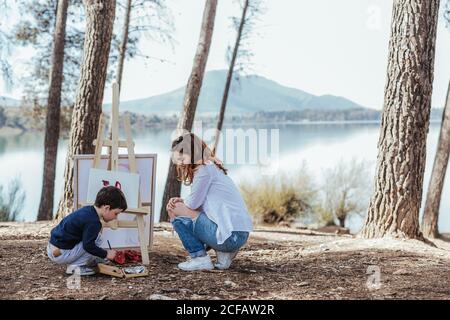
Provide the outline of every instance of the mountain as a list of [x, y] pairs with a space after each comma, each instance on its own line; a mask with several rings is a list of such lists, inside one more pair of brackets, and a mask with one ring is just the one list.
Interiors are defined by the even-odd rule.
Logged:
[[[260, 111], [280, 111], [314, 109], [323, 110], [334, 110], [365, 109], [364, 107], [345, 98], [331, 95], [316, 96], [298, 89], [283, 86], [276, 82], [257, 75], [241, 76], [240, 81], [233, 80], [231, 86], [230, 93], [227, 104], [227, 114], [248, 114]], [[133, 113], [166, 115], [179, 114], [181, 110], [185, 87], [162, 94], [142, 99], [120, 102], [120, 112], [128, 111]], [[206, 72], [204, 79], [197, 110], [197, 114], [208, 115], [216, 115], [219, 111], [227, 73], [225, 69]], [[105, 111], [110, 110], [111, 104], [104, 104]]]

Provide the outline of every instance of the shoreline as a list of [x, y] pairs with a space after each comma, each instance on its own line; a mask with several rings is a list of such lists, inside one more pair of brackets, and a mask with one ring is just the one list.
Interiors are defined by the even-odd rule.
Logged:
[[[309, 121], [306, 120], [302, 121], [289, 121], [271, 122], [267, 121], [255, 122], [231, 123], [225, 123], [223, 128], [230, 128], [235, 127], [240, 125], [246, 127], [253, 125], [257, 126], [262, 125], [328, 125], [359, 125], [357, 124], [366, 125], [381, 124], [381, 120], [354, 120], [320, 121]], [[45, 133], [45, 130], [28, 129], [30, 130], [23, 130], [19, 128], [7, 127], [0, 127], [0, 137], [15, 136], [28, 133]], [[160, 131], [167, 129], [175, 129], [171, 127], [151, 126], [145, 126], [143, 127], [135, 128], [135, 130], [150, 129], [157, 129]], [[435, 119], [430, 120], [430, 124], [437, 124], [441, 123], [441, 120]], [[207, 125], [205, 128], [209, 128]]]

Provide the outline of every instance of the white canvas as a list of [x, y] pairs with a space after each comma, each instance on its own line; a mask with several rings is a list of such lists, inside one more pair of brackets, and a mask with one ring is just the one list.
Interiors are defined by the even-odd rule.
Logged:
[[120, 188], [125, 196], [127, 202], [128, 208], [138, 208], [139, 182], [139, 175], [135, 173], [130, 173], [122, 171], [112, 171], [94, 168], [90, 168], [89, 173], [87, 196], [87, 203], [94, 203], [98, 191], [105, 186], [111, 185]]

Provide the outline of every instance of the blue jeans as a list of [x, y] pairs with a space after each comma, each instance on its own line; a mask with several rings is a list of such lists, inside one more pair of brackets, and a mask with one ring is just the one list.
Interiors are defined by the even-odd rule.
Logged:
[[213, 221], [209, 219], [205, 213], [201, 212], [195, 220], [188, 217], [176, 217], [172, 222], [173, 227], [179, 236], [185, 249], [189, 252], [189, 253], [192, 258], [206, 256], [206, 249], [209, 247], [221, 252], [236, 252], [245, 244], [249, 236], [249, 232], [239, 231], [233, 231], [231, 236], [222, 244], [218, 244], [216, 236], [217, 226]]

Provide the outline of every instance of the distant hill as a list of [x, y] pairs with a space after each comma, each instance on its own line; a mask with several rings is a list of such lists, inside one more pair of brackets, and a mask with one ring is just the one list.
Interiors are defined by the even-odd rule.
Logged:
[[[287, 87], [261, 76], [256, 75], [242, 76], [239, 81], [233, 80], [227, 106], [227, 116], [250, 116], [254, 114], [264, 112], [267, 116], [281, 113], [281, 118], [289, 117], [293, 115], [307, 116], [308, 119], [327, 117], [328, 120], [339, 119], [347, 116], [338, 114], [341, 113], [356, 115], [365, 119], [367, 115], [371, 115], [366, 119], [371, 121], [376, 110], [364, 107], [346, 98], [332, 95], [325, 95], [317, 96], [298, 89]], [[166, 93], [142, 99], [121, 102], [120, 109], [121, 113], [126, 111], [143, 115], [155, 115], [159, 117], [176, 115], [180, 114], [185, 91], [185, 86]], [[220, 107], [226, 76], [225, 69], [206, 72], [198, 104], [197, 115], [217, 117]], [[0, 96], [0, 107], [17, 108], [21, 106], [21, 100]], [[442, 108], [431, 108], [431, 119], [438, 120], [442, 119]], [[109, 111], [112, 105], [106, 103], [103, 107], [105, 111]], [[356, 113], [350, 113], [353, 109]]]
[[[271, 112], [295, 110], [300, 111], [308, 109], [325, 110], [367, 109], [362, 106], [346, 98], [330, 95], [317, 96], [298, 89], [287, 87], [261, 76], [251, 75], [241, 77], [239, 81], [233, 80], [227, 105], [227, 115], [244, 114], [249, 114], [261, 111]], [[185, 91], [185, 86], [167, 93], [137, 100], [120, 102], [120, 112], [127, 111], [140, 114], [172, 115], [180, 112]], [[197, 113], [204, 115], [216, 115], [219, 110], [226, 78], [226, 70], [207, 71], [204, 79], [198, 106]], [[110, 104], [104, 104], [106, 112], [110, 108]]]

